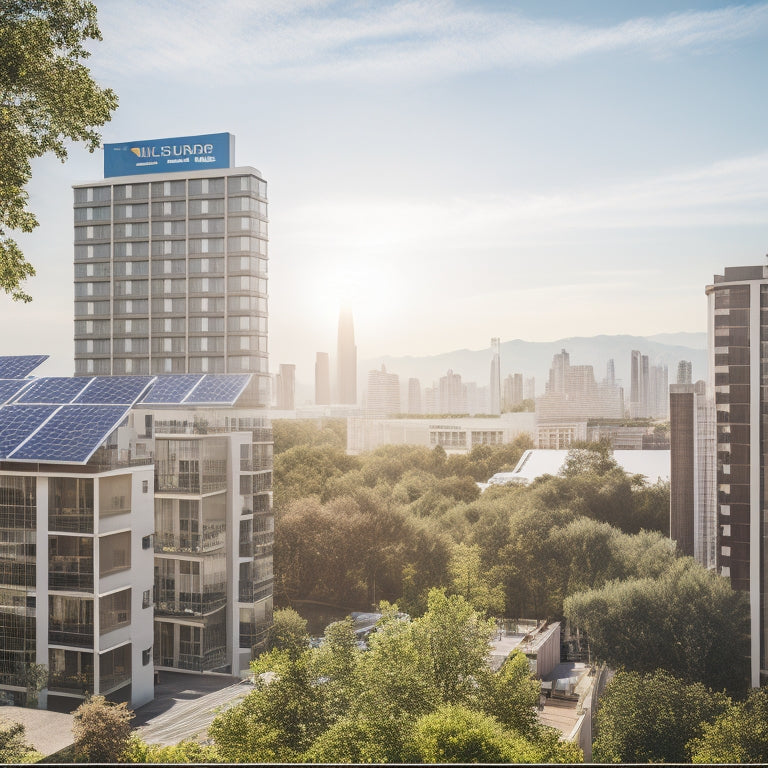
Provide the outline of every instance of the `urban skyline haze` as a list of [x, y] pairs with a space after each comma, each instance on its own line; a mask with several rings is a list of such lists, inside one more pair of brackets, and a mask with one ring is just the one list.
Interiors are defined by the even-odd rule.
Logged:
[[[374, 3], [307, 0], [175, 4], [174, 2], [98, 2], [103, 41], [94, 45], [90, 63], [95, 79], [118, 92], [121, 106], [103, 133], [105, 143], [230, 130], [236, 137], [236, 162], [254, 164], [270, 182], [270, 370], [283, 361], [297, 364], [297, 377], [310, 381], [317, 351], [331, 349], [341, 304], [352, 310], [360, 361], [380, 355], [426, 355], [462, 348], [485, 349], [491, 336], [538, 341], [603, 333], [650, 334], [706, 330], [706, 304], [702, 287], [723, 264], [758, 263], [768, 247], [768, 143], [763, 130], [768, 114], [760, 78], [768, 62], [768, 4], [708, 2], [551, 3], [431, 0]], [[29, 200], [42, 225], [19, 240], [39, 274], [27, 284], [34, 303], [21, 306], [1, 297], [6, 333], [3, 354], [50, 353], [53, 357], [41, 374], [72, 374], [72, 185], [102, 178], [103, 157], [73, 146], [65, 166], [51, 156], [35, 161]]]

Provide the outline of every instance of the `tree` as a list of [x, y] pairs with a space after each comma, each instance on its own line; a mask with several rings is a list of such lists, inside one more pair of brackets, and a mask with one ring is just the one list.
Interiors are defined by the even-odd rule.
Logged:
[[490, 584], [486, 573], [482, 572], [478, 547], [460, 543], [453, 548], [449, 569], [452, 580], [452, 591], [463, 596], [474, 609], [486, 615], [502, 615], [504, 610], [504, 596], [502, 584]]
[[660, 577], [611, 582], [601, 588], [575, 594], [564, 600], [564, 612], [574, 625], [586, 631], [593, 655], [613, 667], [648, 673], [660, 667], [689, 682], [700, 681], [716, 690], [726, 689], [735, 694], [741, 694], [746, 690], [749, 625], [748, 603], [744, 593], [732, 590], [728, 580], [705, 569], [689, 558], [679, 558]]
[[736, 703], [717, 717], [714, 722], [703, 724], [701, 735], [691, 740], [687, 746], [693, 763], [768, 763], [768, 688], [763, 687], [752, 691], [746, 700]]
[[148, 744], [135, 734], [130, 737], [129, 744], [121, 761], [127, 763], [141, 763], [164, 764], [180, 763], [184, 764], [197, 763], [214, 763], [221, 762], [215, 747], [201, 744], [191, 740], [185, 740], [173, 745], [162, 745]]
[[309, 637], [307, 629], [307, 622], [292, 607], [274, 611], [273, 622], [267, 634], [267, 650], [285, 650], [294, 658], [298, 657], [307, 647], [309, 642]]
[[493, 716], [504, 726], [524, 735], [534, 735], [540, 732], [536, 710], [540, 692], [540, 682], [532, 677], [527, 657], [520, 651], [515, 651], [505, 661], [497, 673], [484, 678], [485, 689], [482, 697], [481, 706], [486, 713]]
[[686, 743], [701, 733], [704, 722], [713, 719], [725, 710], [730, 700], [723, 694], [713, 692], [700, 683], [687, 684], [663, 670], [642, 675], [634, 672], [618, 672], [606, 688], [601, 698], [597, 715], [597, 737], [593, 744], [593, 757], [598, 762], [642, 763], [647, 762], [687, 762]]
[[0, 288], [15, 300], [30, 301], [31, 297], [22, 289], [22, 282], [35, 274], [34, 268], [25, 258], [17, 243], [8, 235], [8, 231], [31, 232], [39, 223], [27, 206], [28, 194], [25, 188], [31, 178], [31, 161], [51, 151], [63, 162], [67, 157], [66, 140], [83, 141], [91, 152], [99, 146], [100, 134], [93, 128], [106, 124], [117, 105], [117, 98], [111, 89], [102, 89], [92, 80], [89, 69], [81, 62], [90, 55], [85, 46], [87, 40], [101, 40], [94, 4], [83, 0], [5, 0], [0, 8]]
[[36, 762], [44, 757], [37, 752], [24, 740], [25, 726], [20, 723], [4, 723], [0, 724], [0, 762], [4, 764]]
[[108, 702], [102, 695], [96, 695], [89, 698], [75, 710], [73, 722], [74, 748], [75, 756], [78, 761], [101, 763], [120, 762], [129, 744], [131, 728], [130, 723], [134, 713], [127, 708], [126, 703], [115, 704]]

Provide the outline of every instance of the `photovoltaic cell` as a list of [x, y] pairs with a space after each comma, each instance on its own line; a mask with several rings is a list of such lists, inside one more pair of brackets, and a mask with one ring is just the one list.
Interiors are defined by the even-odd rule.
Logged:
[[0, 356], [0, 378], [24, 378], [29, 375], [32, 371], [48, 359], [49, 355], [31, 355], [27, 356]]
[[193, 388], [204, 376], [197, 374], [181, 374], [177, 375], [160, 375], [148, 393], [140, 401], [147, 404], [180, 404]]
[[[125, 418], [130, 410], [129, 406], [66, 405], [62, 407], [24, 444], [14, 451], [9, 458], [17, 460], [85, 463], [112, 432]], [[6, 406], [0, 413], [7, 409], [12, 406]]]
[[49, 417], [55, 412], [58, 406], [52, 405], [6, 405], [0, 409], [0, 458], [5, 458], [45, 421]]
[[29, 384], [29, 380], [17, 379], [0, 379], [0, 404], [7, 402], [9, 400], [21, 390]]
[[66, 377], [48, 377], [36, 380], [16, 398], [15, 402], [32, 404], [34, 403], [67, 404], [72, 402], [93, 379], [85, 377], [72, 378]]
[[96, 377], [88, 387], [74, 400], [74, 404], [119, 404], [132, 405], [142, 394], [153, 380], [153, 376], [122, 376], [118, 377]]
[[183, 402], [187, 404], [233, 404], [244, 390], [251, 378], [251, 374], [226, 374], [220, 375], [210, 374], [204, 376], [202, 381], [189, 395]]

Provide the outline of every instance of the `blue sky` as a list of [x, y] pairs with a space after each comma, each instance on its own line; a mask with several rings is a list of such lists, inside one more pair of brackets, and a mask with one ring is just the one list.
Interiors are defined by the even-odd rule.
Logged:
[[[768, 246], [768, 103], [764, 94], [768, 57], [768, 3], [664, 2], [544, 2], [252, 0], [205, 2], [116, 0], [98, 3], [104, 41], [91, 47], [94, 77], [118, 91], [121, 106], [103, 133], [105, 142], [227, 131], [237, 135], [237, 162], [261, 169], [270, 184], [270, 355], [272, 371], [282, 362], [296, 362], [298, 379], [310, 382], [315, 350], [333, 352], [339, 303], [346, 300], [354, 312], [359, 355], [416, 355], [487, 346], [491, 336], [537, 340], [603, 333], [651, 333], [705, 330], [704, 285], [726, 265], [762, 262]], [[50, 352], [55, 356], [47, 372], [72, 372], [72, 255], [71, 184], [102, 177], [102, 156], [74, 147], [65, 166], [50, 157], [36, 161], [30, 199], [42, 226], [21, 241], [40, 274], [28, 286], [36, 301], [23, 307], [0, 298], [8, 326], [3, 353]]]

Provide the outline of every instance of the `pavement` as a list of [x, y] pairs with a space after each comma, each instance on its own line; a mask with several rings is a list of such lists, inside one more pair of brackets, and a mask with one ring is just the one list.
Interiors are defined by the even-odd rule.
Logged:
[[135, 718], [132, 725], [147, 743], [163, 745], [175, 744], [185, 739], [206, 740], [207, 728], [218, 713], [236, 704], [253, 688], [236, 677], [193, 673], [189, 674], [160, 671], [160, 684], [155, 686], [155, 700], [135, 710]]

